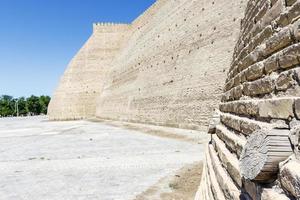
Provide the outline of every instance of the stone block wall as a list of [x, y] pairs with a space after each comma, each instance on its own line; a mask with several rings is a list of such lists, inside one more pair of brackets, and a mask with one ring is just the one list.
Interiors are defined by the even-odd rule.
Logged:
[[158, 0], [146, 11], [129, 25], [94, 23], [94, 32], [89, 40], [72, 60], [63, 76], [50, 104], [48, 114], [51, 120], [70, 120], [94, 117], [102, 118], [185, 128], [200, 129], [208, 124], [207, 118], [217, 105], [222, 91], [222, 85], [225, 80], [225, 73], [228, 68], [233, 50], [232, 46], [237, 42], [239, 27], [246, 1], [225, 0]]
[[[205, 172], [196, 199], [202, 200], [239, 199], [300, 199], [300, 169], [299, 148], [300, 114], [299, 116], [300, 88], [300, 0], [249, 0], [247, 6], [244, 19], [241, 24], [241, 32], [233, 54], [233, 60], [226, 81], [219, 109], [219, 122], [214, 125], [215, 129], [210, 129], [213, 138], [207, 148], [206, 155]], [[264, 168], [257, 168], [265, 162]], [[260, 155], [251, 160], [253, 155]], [[249, 174], [255, 175], [250, 179]], [[244, 166], [247, 159], [248, 166]], [[260, 170], [257, 176], [256, 170]]]
[[49, 105], [48, 111], [48, 115], [51, 120], [72, 120], [86, 118], [95, 116], [96, 106], [96, 99], [102, 91], [105, 77], [110, 69], [111, 67], [111, 63], [114, 59], [117, 53], [127, 39], [131, 32], [131, 25], [123, 24], [102, 23], [93, 25], [93, 34], [84, 45], [70, 63], [61, 79], [57, 89], [56, 90]]
[[222, 85], [225, 80], [225, 75], [231, 60], [234, 45], [238, 37], [239, 27], [246, 1], [224, 0], [159, 0], [148, 10], [136, 20], [132, 24], [134, 31], [127, 43], [112, 63], [112, 69], [107, 77], [104, 90], [99, 97], [96, 116], [100, 118], [144, 123], [185, 128], [200, 129], [208, 124], [207, 118], [217, 105], [222, 91]]

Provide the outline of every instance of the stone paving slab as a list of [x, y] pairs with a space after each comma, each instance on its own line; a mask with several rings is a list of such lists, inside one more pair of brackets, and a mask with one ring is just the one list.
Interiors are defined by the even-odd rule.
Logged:
[[133, 199], [162, 178], [171, 174], [186, 165], [202, 160], [203, 146], [198, 144], [143, 134], [137, 131], [129, 130], [98, 123], [84, 121], [50, 122], [44, 117], [33, 117], [31, 118], [12, 118], [0, 119], [0, 199], [7, 200], [85, 200], [89, 199], [106, 200], [122, 200]]

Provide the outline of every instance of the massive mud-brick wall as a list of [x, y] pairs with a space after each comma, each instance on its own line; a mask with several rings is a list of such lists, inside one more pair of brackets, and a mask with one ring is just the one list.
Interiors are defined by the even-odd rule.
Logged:
[[111, 63], [122, 45], [126, 41], [130, 31], [130, 25], [124, 24], [98, 23], [93, 25], [93, 33], [92, 35], [70, 63], [67, 69], [61, 79], [58, 87], [53, 96], [48, 109], [48, 116], [53, 120], [70, 120], [86, 118], [95, 116], [96, 104], [96, 99], [102, 91], [105, 77], [111, 67]]
[[249, 0], [244, 18], [242, 22], [241, 33], [234, 52], [232, 64], [227, 78], [221, 103], [219, 107], [220, 111], [216, 115], [209, 132], [213, 133], [211, 142], [208, 146], [202, 181], [196, 199], [206, 200], [241, 199], [300, 199], [300, 158], [299, 154], [300, 126], [300, 6], [300, 0]]
[[112, 70], [109, 74], [104, 90], [99, 98], [96, 115], [100, 118], [172, 126], [184, 128], [199, 128], [207, 123], [207, 118], [213, 110], [219, 101], [223, 83], [225, 79], [225, 72], [229, 66], [234, 45], [238, 36], [239, 27], [246, 1], [226, 0], [159, 0], [132, 24], [134, 31], [127, 44], [118, 54], [112, 65]]

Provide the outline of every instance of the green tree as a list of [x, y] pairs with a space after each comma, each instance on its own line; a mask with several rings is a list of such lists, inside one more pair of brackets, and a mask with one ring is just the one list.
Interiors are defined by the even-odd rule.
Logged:
[[18, 111], [20, 116], [25, 116], [29, 114], [34, 115], [47, 114], [47, 109], [51, 98], [49, 96], [45, 96], [43, 95], [39, 97], [33, 95], [26, 99], [23, 97], [17, 98], [19, 99], [15, 99], [11, 96], [7, 95], [3, 95], [1, 96], [0, 97], [0, 117], [15, 116], [17, 116]]
[[12, 96], [4, 95], [3, 94], [0, 98], [0, 115], [5, 117], [8, 116], [12, 116], [14, 113], [14, 101]]
[[27, 105], [26, 107], [27, 102], [25, 98], [24, 97], [20, 97], [18, 100], [18, 104], [19, 114], [21, 116], [25, 116], [28, 114]]
[[47, 114], [47, 111], [49, 103], [51, 98], [48, 96], [41, 96], [40, 95], [39, 100], [41, 107], [41, 113], [43, 114]]
[[41, 114], [42, 108], [42, 107], [39, 101], [39, 97], [33, 95], [31, 96], [30, 97], [26, 99], [27, 103], [26, 106], [27, 104], [27, 109], [29, 113], [30, 114], [37, 115]]

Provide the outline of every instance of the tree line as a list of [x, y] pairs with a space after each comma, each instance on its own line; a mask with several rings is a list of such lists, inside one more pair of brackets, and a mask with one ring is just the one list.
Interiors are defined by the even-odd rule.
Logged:
[[35, 96], [33, 95], [27, 98], [23, 97], [17, 98], [7, 95], [3, 95], [1, 96], [0, 97], [0, 117], [19, 116], [29, 116], [36, 115], [47, 114], [47, 109], [51, 98], [48, 96], [43, 96], [45, 95], [39, 96]]

